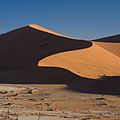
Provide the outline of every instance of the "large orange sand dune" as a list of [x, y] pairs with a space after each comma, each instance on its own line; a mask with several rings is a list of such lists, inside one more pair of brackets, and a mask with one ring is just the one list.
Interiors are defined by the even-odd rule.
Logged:
[[[72, 89], [76, 88], [75, 85], [73, 88], [73, 81], [79, 89], [84, 88], [84, 90], [87, 89], [87, 93], [92, 87], [96, 91], [97, 87], [100, 91], [102, 85], [102, 90], [103, 89], [107, 90], [112, 90], [111, 88], [117, 89], [119, 93], [119, 86], [120, 66], [120, 59], [119, 55], [120, 47], [119, 48], [120, 42], [119, 35], [115, 36], [109, 37], [109, 41], [105, 39], [100, 41], [87, 41], [79, 39], [66, 36], [60, 34], [39, 26], [32, 24], [27, 26], [11, 31], [0, 36], [0, 77], [1, 83], [57, 83], [63, 83], [68, 85]], [[105, 81], [95, 82], [96, 80], [102, 77], [106, 76]], [[108, 81], [109, 77], [113, 78]], [[95, 87], [99, 85], [101, 86]], [[112, 39], [115, 38], [115, 42], [114, 39]], [[109, 86], [108, 85], [109, 82]]]

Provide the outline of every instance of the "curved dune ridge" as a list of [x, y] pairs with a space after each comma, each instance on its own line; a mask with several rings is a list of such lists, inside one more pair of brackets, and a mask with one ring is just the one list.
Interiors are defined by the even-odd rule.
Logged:
[[45, 32], [55, 35], [68, 38], [69, 38], [77, 40], [81, 40], [79, 38], [69, 37], [71, 36], [66, 36], [62, 34], [60, 34], [58, 33], [43, 27], [36, 24], [29, 24], [28, 26], [35, 29]]
[[55, 55], [49, 56], [44, 59], [40, 61], [38, 65], [41, 66], [48, 66], [61, 67], [69, 70], [81, 76], [92, 78], [95, 78], [106, 75], [107, 76], [109, 76], [120, 75], [120, 58], [114, 54], [98, 46], [97, 44], [93, 43], [93, 46], [89, 48], [85, 49], [84, 49], [73, 51], [61, 53]]

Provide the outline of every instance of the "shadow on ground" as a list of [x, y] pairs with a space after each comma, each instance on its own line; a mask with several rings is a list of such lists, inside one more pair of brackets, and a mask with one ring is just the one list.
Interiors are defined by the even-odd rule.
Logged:
[[65, 84], [67, 85], [67, 89], [73, 91], [85, 93], [98, 94], [103, 94], [116, 95], [120, 95], [120, 76], [104, 76], [99, 79], [92, 79], [79, 76], [65, 69], [56, 67], [35, 67], [31, 69], [25, 69], [20, 71], [12, 72], [1, 72], [0, 75], [0, 83], [11, 84]]

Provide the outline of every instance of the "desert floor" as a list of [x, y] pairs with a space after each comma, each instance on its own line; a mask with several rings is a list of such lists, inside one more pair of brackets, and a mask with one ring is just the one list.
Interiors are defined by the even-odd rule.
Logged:
[[25, 84], [27, 85], [20, 84], [22, 85], [14, 84], [1, 84], [0, 87], [0, 120], [119, 120], [120, 118], [120, 96], [110, 95], [81, 93], [70, 90], [67, 89], [67, 85], [61, 84], [53, 84], [55, 85], [50, 84], [42, 85], [38, 84], [30, 85]]

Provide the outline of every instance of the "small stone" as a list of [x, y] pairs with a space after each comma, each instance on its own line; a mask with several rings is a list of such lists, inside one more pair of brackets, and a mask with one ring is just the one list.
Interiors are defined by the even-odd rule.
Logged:
[[82, 120], [90, 120], [90, 118], [82, 118]]
[[105, 100], [105, 98], [99, 97], [100, 98], [96, 98], [96, 100]]
[[50, 106], [52, 104], [48, 103], [45, 103], [45, 105]]
[[5, 103], [2, 105], [12, 105], [12, 103], [11, 103], [7, 102], [9, 103]]
[[42, 101], [45, 99], [43, 98], [39, 99]]
[[47, 111], [55, 111], [51, 108], [48, 108]]
[[1, 92], [0, 90], [0, 94], [6, 94], [8, 92], [3, 90]]
[[108, 104], [106, 103], [99, 103], [98, 106], [106, 106]]

